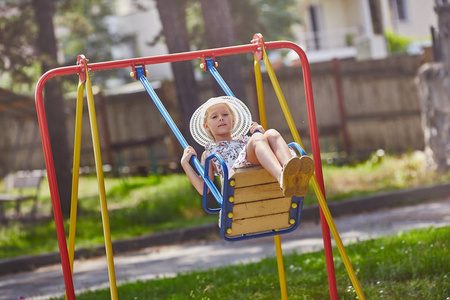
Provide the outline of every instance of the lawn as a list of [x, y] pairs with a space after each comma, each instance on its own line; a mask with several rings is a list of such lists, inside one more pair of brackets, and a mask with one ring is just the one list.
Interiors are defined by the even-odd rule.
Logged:
[[[160, 231], [201, 225], [217, 221], [217, 215], [206, 215], [201, 206], [201, 199], [184, 174], [174, 174], [165, 176], [132, 177], [122, 178], [105, 178], [111, 232], [113, 241]], [[326, 192], [328, 202], [339, 201], [353, 197], [409, 188], [447, 181], [450, 179], [450, 174], [440, 176], [432, 172], [425, 171], [423, 154], [416, 152], [399, 156], [383, 155], [379, 152], [366, 161], [350, 165], [340, 166], [324, 164], [323, 169]], [[50, 251], [58, 251], [55, 226], [52, 217], [37, 223], [28, 223], [10, 222], [5, 226], [0, 226], [0, 259], [24, 255], [44, 253]], [[79, 187], [79, 209], [77, 221], [76, 248], [82, 248], [102, 244], [104, 240], [99, 205], [96, 176], [81, 176]], [[51, 204], [47, 182], [43, 182], [40, 194], [39, 212], [50, 216]], [[317, 204], [317, 199], [311, 187], [305, 199], [304, 205]], [[69, 220], [66, 220], [66, 233], [68, 236]], [[15, 208], [11, 205], [6, 207], [11, 212]]]
[[[395, 235], [366, 241], [346, 246], [347, 252], [354, 268], [366, 299], [406, 299], [410, 300], [437, 299], [449, 299], [450, 291], [450, 260], [448, 260], [450, 227], [410, 231], [406, 233], [400, 231]], [[124, 284], [118, 287], [119, 299], [280, 299], [280, 294], [276, 258], [267, 258], [259, 262], [243, 265], [223, 267], [206, 271], [181, 274], [171, 278]], [[289, 299], [329, 299], [326, 269], [323, 251], [313, 253], [284, 255], [284, 259]], [[337, 250], [333, 249], [336, 272], [336, 279], [339, 299], [358, 299]], [[77, 300], [97, 299], [110, 299], [109, 289], [77, 294]]]

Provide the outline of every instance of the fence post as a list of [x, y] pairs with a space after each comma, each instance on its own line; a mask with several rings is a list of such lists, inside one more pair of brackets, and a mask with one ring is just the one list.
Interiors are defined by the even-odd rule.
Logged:
[[340, 126], [340, 133], [342, 140], [342, 144], [343, 148], [348, 156], [351, 152], [351, 147], [348, 130], [347, 124], [345, 107], [344, 102], [342, 88], [342, 84], [340, 72], [340, 67], [338, 58], [333, 58], [333, 74], [335, 86], [338, 105], [339, 116]]

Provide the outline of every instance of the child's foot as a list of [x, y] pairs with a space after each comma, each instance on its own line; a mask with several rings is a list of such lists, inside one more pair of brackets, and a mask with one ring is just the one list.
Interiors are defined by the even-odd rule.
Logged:
[[294, 196], [301, 197], [305, 195], [308, 191], [309, 181], [312, 176], [314, 172], [314, 163], [312, 159], [308, 156], [303, 156], [301, 157], [294, 157], [285, 164], [283, 168], [281, 182], [281, 186], [283, 193], [286, 197], [290, 197]]

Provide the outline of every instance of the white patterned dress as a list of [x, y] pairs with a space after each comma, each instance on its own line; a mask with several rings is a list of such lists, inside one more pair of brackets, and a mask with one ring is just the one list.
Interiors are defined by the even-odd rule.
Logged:
[[[209, 156], [214, 153], [220, 155], [225, 162], [228, 169], [228, 175], [234, 170], [240, 168], [244, 168], [253, 166], [254, 165], [246, 160], [246, 145], [250, 138], [249, 136], [242, 136], [232, 141], [219, 141], [217, 144], [209, 143], [205, 146], [205, 151], [208, 157]], [[211, 159], [215, 166], [214, 176], [220, 175], [222, 183], [223, 181], [223, 173], [222, 166], [219, 161], [215, 158]]]

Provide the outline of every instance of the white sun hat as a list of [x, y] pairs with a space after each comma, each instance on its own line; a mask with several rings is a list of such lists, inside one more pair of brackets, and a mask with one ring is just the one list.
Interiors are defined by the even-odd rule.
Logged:
[[205, 120], [206, 110], [211, 106], [222, 103], [228, 104], [233, 111], [235, 123], [231, 133], [232, 140], [238, 137], [246, 134], [251, 127], [252, 117], [250, 112], [246, 105], [240, 100], [234, 97], [228, 96], [220, 96], [218, 97], [211, 98], [200, 106], [193, 114], [190, 121], [190, 131], [192, 136], [196, 142], [203, 146], [207, 145], [209, 143], [215, 143], [213, 138], [206, 130], [203, 125]]

